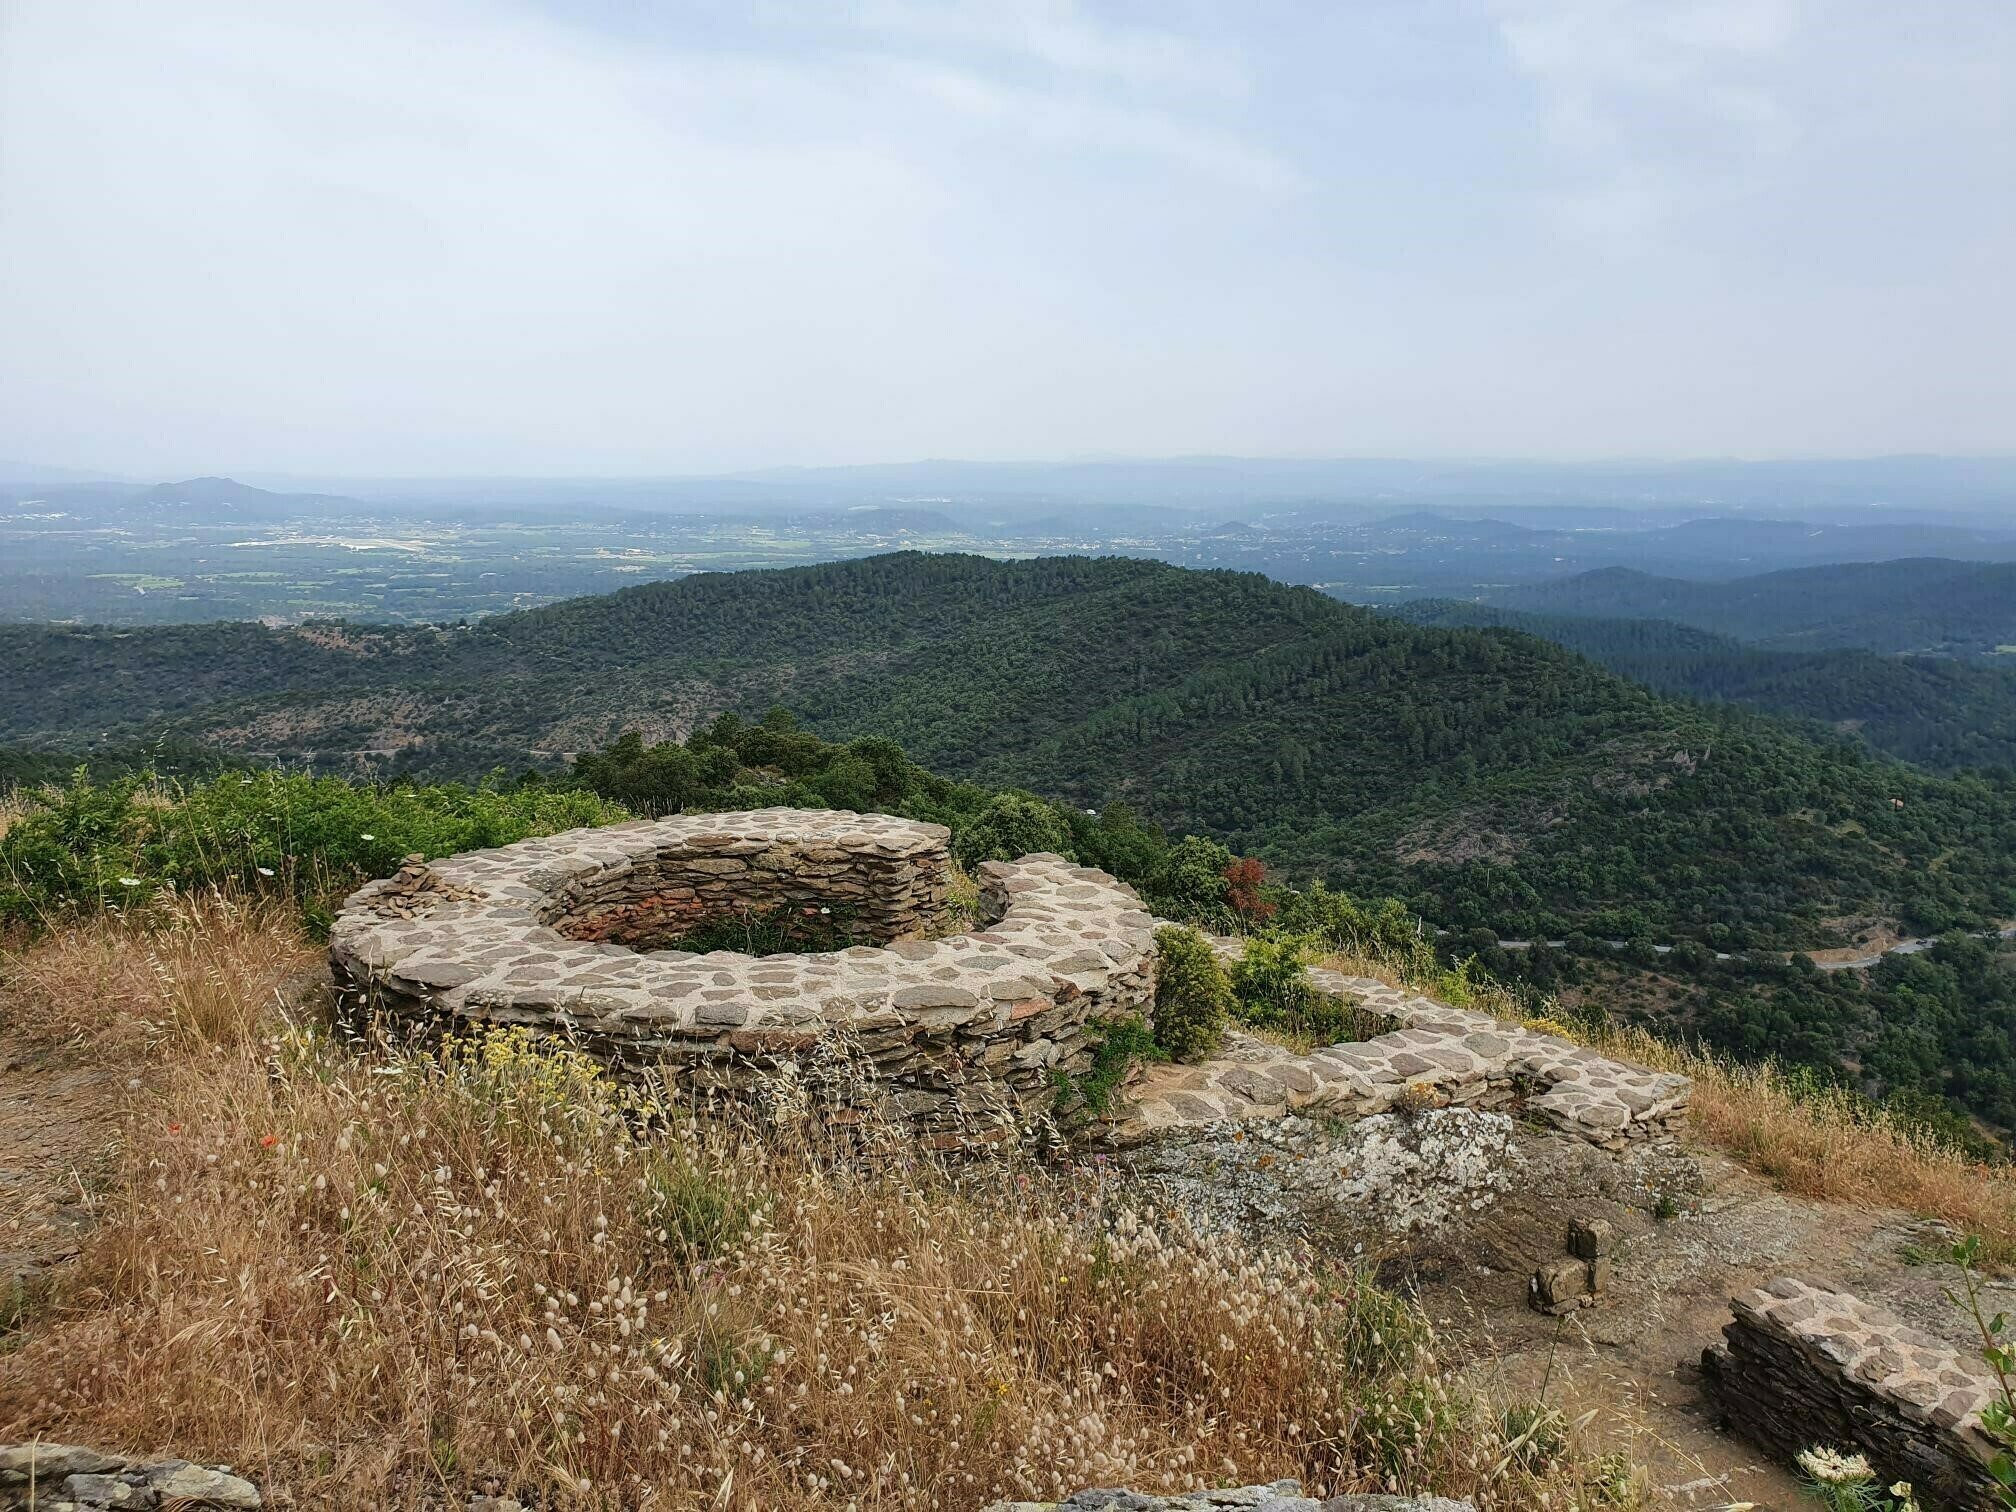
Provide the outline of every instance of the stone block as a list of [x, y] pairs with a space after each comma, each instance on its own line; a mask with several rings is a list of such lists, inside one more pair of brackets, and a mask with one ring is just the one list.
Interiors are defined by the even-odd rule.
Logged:
[[1543, 1264], [1534, 1274], [1529, 1284], [1529, 1300], [1534, 1309], [1556, 1316], [1587, 1305], [1590, 1300], [1588, 1264], [1570, 1257]]
[[1568, 1231], [1568, 1251], [1573, 1256], [1588, 1262], [1610, 1255], [1614, 1244], [1614, 1230], [1609, 1221], [1601, 1218], [1578, 1218], [1571, 1221]]

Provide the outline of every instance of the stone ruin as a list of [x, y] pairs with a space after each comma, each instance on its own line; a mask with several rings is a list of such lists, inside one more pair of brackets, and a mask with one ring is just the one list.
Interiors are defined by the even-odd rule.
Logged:
[[[1088, 1072], [1106, 1024], [1152, 1017], [1157, 924], [1132, 889], [1106, 874], [1044, 853], [978, 867], [979, 913], [966, 933], [951, 933], [949, 833], [944, 827], [874, 814], [775, 809], [618, 823], [405, 867], [349, 897], [331, 933], [331, 956], [344, 1015], [426, 1038], [457, 1027], [518, 1025], [562, 1035], [626, 1073], [653, 1069], [687, 1092], [744, 1095], [842, 1045], [865, 1074], [842, 1100], [869, 1101], [940, 1145], [1003, 1137], [1020, 1121], [1054, 1107], [1059, 1082]], [[1211, 1062], [1138, 1071], [1118, 1112], [1091, 1132], [1114, 1146], [1301, 1114], [1353, 1121], [1429, 1107], [1524, 1113], [1607, 1149], [1672, 1136], [1685, 1116], [1687, 1079], [1619, 1064], [1565, 1040], [1364, 979], [1311, 968], [1313, 987], [1359, 1004], [1387, 1031], [1302, 1055], [1238, 1032]], [[739, 919], [843, 921], [853, 944], [813, 954], [680, 948]], [[1236, 957], [1239, 941], [1218, 939], [1220, 955]]]
[[1236, 1512], [1354, 1512], [1475, 1512], [1474, 1503], [1431, 1496], [1418, 1497], [1352, 1493], [1323, 1499], [1303, 1495], [1299, 1481], [1283, 1480], [1272, 1483], [1167, 1495], [1142, 1494], [1118, 1488], [1095, 1488], [1081, 1491], [1062, 1502], [995, 1502], [981, 1512]]
[[[1558, 1036], [1519, 1026], [1364, 978], [1313, 967], [1305, 974], [1316, 991], [1356, 1003], [1367, 1015], [1391, 1026], [1385, 1033], [1300, 1054], [1245, 1034], [1229, 1035], [1225, 1053], [1199, 1066], [1154, 1066], [1142, 1081], [1128, 1116], [1108, 1132], [1115, 1142], [1131, 1143], [1189, 1128], [1317, 1111], [1354, 1120], [1387, 1113], [1412, 1101], [1484, 1111], [1518, 1110], [1607, 1150], [1675, 1136], [1683, 1122], [1692, 1083], [1683, 1076], [1621, 1064]], [[1235, 961], [1242, 944], [1222, 937], [1212, 943], [1222, 958]]]
[[1982, 1428], [1981, 1412], [1996, 1396], [1982, 1364], [1890, 1312], [1847, 1293], [1783, 1277], [1732, 1300], [1734, 1319], [1724, 1330], [1725, 1344], [1704, 1350], [1702, 1365], [1728, 1424], [1786, 1461], [1808, 1447], [1852, 1448], [1864, 1452], [1882, 1481], [1908, 1480], [1928, 1504], [1985, 1512], [2002, 1506], [1986, 1466], [1997, 1446]]
[[[1057, 1078], [1089, 1071], [1103, 1023], [1152, 1012], [1154, 925], [1134, 892], [1105, 874], [1044, 854], [979, 867], [979, 916], [967, 933], [941, 934], [948, 925], [949, 831], [942, 826], [871, 814], [773, 809], [631, 822], [556, 835], [434, 862], [429, 883], [373, 882], [350, 897], [331, 932], [331, 953], [343, 1015], [425, 1037], [453, 1028], [520, 1025], [562, 1035], [624, 1071], [658, 1070], [683, 1091], [741, 1094], [841, 1041], [864, 1072], [862, 1094], [936, 1144], [995, 1139], [1054, 1100]], [[840, 921], [861, 943], [809, 954], [681, 950], [682, 937], [739, 918]]]

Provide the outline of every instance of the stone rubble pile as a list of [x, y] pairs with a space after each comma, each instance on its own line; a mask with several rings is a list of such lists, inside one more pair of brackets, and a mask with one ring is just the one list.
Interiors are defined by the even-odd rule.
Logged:
[[[1363, 1119], [1425, 1094], [1436, 1104], [1488, 1110], [1521, 1109], [1604, 1149], [1618, 1150], [1635, 1141], [1671, 1139], [1682, 1125], [1691, 1084], [1685, 1077], [1622, 1064], [1566, 1040], [1390, 987], [1378, 981], [1311, 967], [1305, 975], [1318, 992], [1350, 1000], [1399, 1027], [1366, 1040], [1325, 1047], [1305, 1055], [1243, 1035], [1228, 1036], [1226, 1053], [1200, 1065], [1153, 1067], [1138, 1088], [1130, 1115], [1106, 1131], [1113, 1143], [1128, 1144], [1189, 1126], [1281, 1117], [1289, 1110]], [[1237, 960], [1240, 941], [1213, 941], [1221, 956]]]
[[1731, 1301], [1735, 1319], [1724, 1329], [1725, 1344], [1704, 1350], [1703, 1367], [1729, 1425], [1785, 1460], [1810, 1447], [1832, 1447], [1863, 1452], [1882, 1481], [1908, 1480], [1929, 1504], [1987, 1512], [1999, 1505], [1985, 1465], [1995, 1446], [1981, 1428], [1980, 1411], [1994, 1398], [1984, 1370], [1972, 1358], [1883, 1309], [1848, 1294], [1783, 1277]]
[[261, 1492], [250, 1482], [230, 1473], [228, 1467], [204, 1466], [177, 1459], [151, 1461], [50, 1442], [0, 1444], [0, 1512], [94, 1512], [115, 1508], [141, 1512], [195, 1512], [198, 1508], [255, 1509], [262, 1507]]
[[1112, 1488], [1096, 1488], [1079, 1492], [1063, 1502], [996, 1502], [982, 1512], [1235, 1512], [1357, 1512], [1476, 1512], [1471, 1502], [1443, 1498], [1350, 1494], [1329, 1498], [1306, 1497], [1298, 1481], [1282, 1480], [1269, 1484], [1159, 1496]]
[[481, 900], [481, 891], [459, 887], [445, 880], [427, 864], [424, 855], [416, 853], [405, 856], [399, 870], [391, 877], [379, 883], [369, 905], [375, 913], [387, 918], [415, 918], [430, 912], [435, 905], [445, 902]]

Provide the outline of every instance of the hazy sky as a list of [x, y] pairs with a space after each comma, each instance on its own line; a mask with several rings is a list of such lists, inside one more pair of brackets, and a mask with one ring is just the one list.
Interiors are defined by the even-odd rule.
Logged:
[[0, 457], [164, 476], [214, 471], [643, 473], [800, 462], [1189, 453], [1590, 455], [2016, 451], [2016, 4], [2001, 0], [1379, 0], [920, 3], [366, 0], [0, 0]]

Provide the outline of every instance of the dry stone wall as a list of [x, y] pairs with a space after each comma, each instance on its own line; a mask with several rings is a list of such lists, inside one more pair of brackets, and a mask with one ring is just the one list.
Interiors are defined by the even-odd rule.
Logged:
[[[1229, 1035], [1225, 1053], [1198, 1066], [1157, 1066], [1144, 1077], [1128, 1116], [1107, 1131], [1114, 1143], [1127, 1144], [1189, 1128], [1320, 1112], [1347, 1119], [1383, 1114], [1412, 1099], [1481, 1110], [1523, 1109], [1565, 1132], [1612, 1151], [1642, 1140], [1670, 1138], [1682, 1124], [1692, 1083], [1685, 1077], [1618, 1063], [1566, 1040], [1393, 988], [1375, 980], [1310, 967], [1306, 976], [1317, 991], [1350, 1000], [1395, 1026], [1390, 1032], [1301, 1054], [1246, 1035]], [[1236, 959], [1240, 941], [1214, 940], [1221, 957]]]
[[[1058, 1081], [1090, 1070], [1104, 1023], [1152, 1013], [1155, 923], [1132, 890], [1105, 874], [1046, 854], [982, 866], [979, 928], [937, 939], [947, 917], [948, 830], [884, 815], [774, 809], [643, 821], [576, 831], [426, 864], [417, 859], [348, 899], [332, 933], [331, 956], [345, 1014], [425, 1036], [460, 1027], [521, 1025], [564, 1035], [625, 1071], [659, 1068], [682, 1090], [749, 1094], [787, 1065], [815, 1069], [848, 1107], [871, 1102], [946, 1144], [1006, 1136], [1019, 1118], [1051, 1105]], [[1687, 1078], [1620, 1064], [1568, 1041], [1367, 980], [1311, 968], [1316, 990], [1355, 1001], [1390, 1030], [1304, 1055], [1238, 1033], [1205, 1065], [1150, 1067], [1099, 1136], [1116, 1144], [1303, 1112], [1353, 1120], [1428, 1106], [1527, 1113], [1609, 1150], [1673, 1134], [1685, 1116]], [[679, 950], [682, 934], [729, 917], [781, 913], [818, 921], [838, 915], [864, 944], [814, 954]], [[1222, 938], [1213, 947], [1232, 958], [1243, 946]]]
[[683, 936], [706, 925], [743, 920], [803, 923], [853, 944], [883, 944], [935, 934], [948, 917], [949, 833], [944, 827], [879, 816], [776, 810], [733, 817], [735, 825], [681, 818], [658, 825], [654, 849], [618, 864], [575, 873], [553, 889], [541, 919], [571, 939], [649, 950], [678, 948]]
[[1883, 1480], [1908, 1479], [1929, 1504], [1987, 1512], [1998, 1506], [1985, 1465], [1995, 1446], [1981, 1429], [1980, 1412], [1992, 1399], [1990, 1382], [1977, 1362], [1889, 1312], [1849, 1294], [1785, 1277], [1731, 1300], [1735, 1320], [1724, 1328], [1725, 1344], [1704, 1351], [1703, 1366], [1730, 1425], [1787, 1461], [1806, 1447], [1822, 1446], [1862, 1451]]
[[1298, 1481], [1284, 1480], [1272, 1483], [1166, 1495], [1143, 1494], [1118, 1488], [1095, 1488], [1079, 1492], [1063, 1502], [996, 1502], [982, 1512], [1236, 1512], [1354, 1512], [1475, 1512], [1472, 1502], [1430, 1497], [1347, 1494], [1329, 1498], [1305, 1497]]
[[[566, 833], [414, 867], [351, 895], [331, 932], [331, 956], [344, 1015], [425, 1037], [452, 1029], [518, 1025], [564, 1035], [625, 1071], [659, 1068], [684, 1091], [741, 1094], [767, 1082], [784, 1063], [815, 1067], [844, 1050], [848, 1065], [873, 1074], [832, 1080], [945, 1144], [1003, 1136], [1018, 1117], [1051, 1102], [1056, 1077], [1089, 1070], [1102, 1023], [1152, 1011], [1153, 922], [1131, 890], [1105, 874], [1045, 854], [979, 867], [980, 928], [939, 939], [908, 938], [942, 919], [949, 833], [942, 827], [877, 815], [779, 809], [634, 822]], [[686, 917], [693, 898], [710, 910], [732, 907], [741, 890], [813, 909], [812, 897], [841, 898], [891, 943], [812, 954], [639, 951], [618, 941], [659, 939]]]

